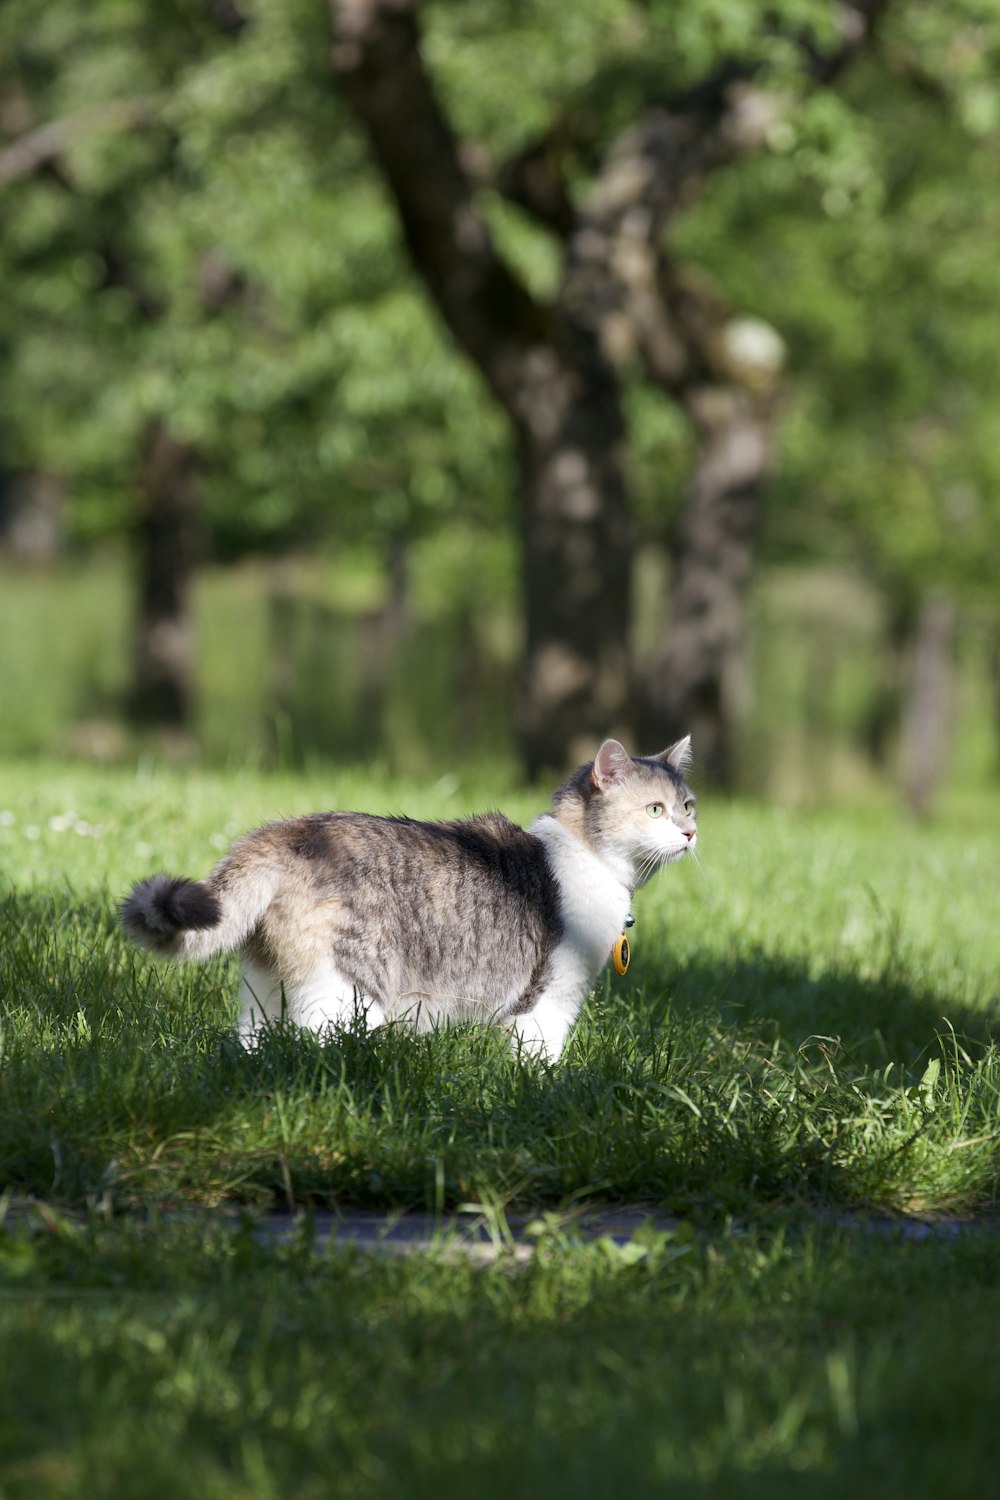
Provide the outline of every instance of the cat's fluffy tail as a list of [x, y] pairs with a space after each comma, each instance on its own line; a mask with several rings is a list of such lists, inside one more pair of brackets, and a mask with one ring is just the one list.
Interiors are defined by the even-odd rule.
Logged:
[[274, 882], [264, 870], [235, 881], [218, 881], [214, 875], [206, 883], [160, 873], [136, 884], [120, 906], [120, 918], [125, 932], [140, 946], [158, 955], [202, 959], [241, 947], [267, 909], [274, 892]]

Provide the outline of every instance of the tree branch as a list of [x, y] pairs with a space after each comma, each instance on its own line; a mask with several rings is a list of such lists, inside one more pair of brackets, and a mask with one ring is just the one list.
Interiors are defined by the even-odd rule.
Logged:
[[519, 152], [502, 165], [496, 177], [495, 185], [501, 194], [525, 210], [561, 238], [567, 238], [572, 231], [576, 213], [568, 191], [565, 172], [565, 158], [569, 152], [593, 141], [593, 133], [583, 125], [579, 116], [569, 115], [557, 120], [552, 129], [529, 143]]
[[[616, 363], [640, 351], [654, 380], [673, 393], [701, 357], [672, 315], [660, 263], [660, 247], [669, 222], [703, 192], [706, 178], [717, 169], [761, 149], [782, 112], [779, 97], [768, 89], [761, 64], [728, 58], [693, 87], [649, 103], [634, 125], [613, 142], [602, 160], [598, 160], [592, 120], [580, 114], [562, 117], [545, 136], [536, 139], [499, 171], [498, 187], [564, 240], [566, 257], [561, 302], [576, 320], [593, 332], [606, 356]], [[868, 43], [889, 0], [855, 0], [837, 8], [838, 43], [824, 52], [808, 38], [796, 37], [809, 76], [828, 86]], [[565, 163], [571, 152], [594, 156], [595, 181], [587, 201], [578, 213], [571, 206], [565, 180]]]
[[[103, 131], [118, 133], [156, 120], [163, 102], [154, 98], [112, 101], [33, 128], [0, 150], [0, 187], [32, 175], [59, 157], [83, 135]], [[214, 30], [235, 40], [251, 22], [238, 0], [201, 0], [201, 7], [206, 20]]]
[[120, 133], [155, 118], [160, 106], [159, 101], [147, 99], [117, 101], [82, 111], [58, 120], [47, 122], [28, 131], [0, 150], [0, 187], [33, 175], [60, 156], [84, 135], [102, 132]]

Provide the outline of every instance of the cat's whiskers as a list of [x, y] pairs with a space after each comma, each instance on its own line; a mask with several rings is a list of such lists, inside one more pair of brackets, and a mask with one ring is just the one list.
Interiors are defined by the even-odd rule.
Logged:
[[643, 885], [667, 862], [668, 852], [659, 847], [651, 850], [647, 849], [640, 851], [641, 858], [636, 868], [636, 885]]
[[698, 859], [696, 850], [689, 844], [678, 849], [667, 849], [658, 844], [652, 847], [640, 847], [635, 863], [635, 880], [636, 886], [644, 885], [661, 869], [685, 853], [690, 854], [694, 859], [704, 879], [704, 871]]

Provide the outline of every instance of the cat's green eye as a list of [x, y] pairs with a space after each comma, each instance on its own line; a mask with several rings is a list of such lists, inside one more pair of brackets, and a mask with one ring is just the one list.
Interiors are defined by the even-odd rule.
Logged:
[[655, 802], [647, 805], [646, 810], [649, 816], [653, 818], [657, 818], [662, 816], [664, 812], [664, 804], [660, 802]]
[[694, 799], [687, 799], [684, 804], [684, 812], [689, 815], [693, 814], [696, 805]]

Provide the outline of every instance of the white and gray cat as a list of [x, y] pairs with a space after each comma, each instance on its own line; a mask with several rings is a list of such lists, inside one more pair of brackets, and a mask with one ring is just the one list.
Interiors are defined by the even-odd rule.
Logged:
[[555, 1062], [601, 968], [630, 917], [631, 894], [663, 866], [685, 856], [696, 844], [695, 799], [683, 776], [691, 757], [687, 737], [656, 756], [632, 758], [617, 740], [610, 740], [554, 794], [550, 810], [524, 830], [496, 811], [449, 824], [335, 811], [275, 822], [242, 837], [204, 882], [160, 874], [138, 883], [121, 905], [122, 926], [137, 943], [157, 954], [200, 959], [235, 949], [242, 959], [240, 1036], [249, 1045], [262, 1024], [283, 1017], [316, 1031], [350, 1022], [360, 1003], [370, 1026], [404, 1017], [422, 1028], [446, 1021], [473, 1020], [504, 1024], [528, 1050]]

